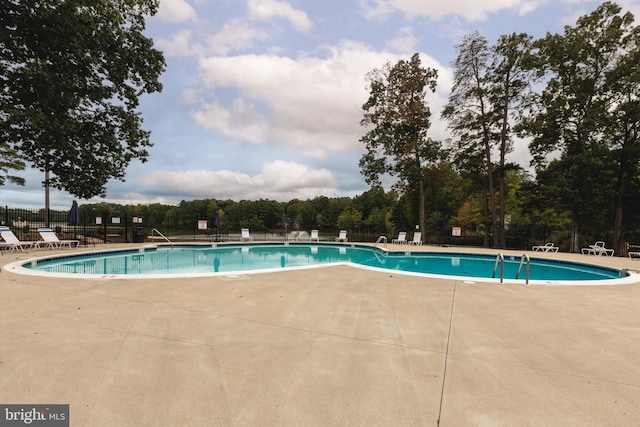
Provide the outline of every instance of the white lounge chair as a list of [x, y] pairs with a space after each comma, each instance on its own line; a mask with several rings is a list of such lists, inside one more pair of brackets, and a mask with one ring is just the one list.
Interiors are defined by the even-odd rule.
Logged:
[[29, 249], [36, 249], [39, 247], [39, 243], [36, 241], [20, 241], [11, 230], [8, 226], [0, 226], [0, 235], [4, 241], [3, 247], [12, 251], [20, 250], [24, 252], [26, 247]]
[[339, 236], [335, 238], [335, 241], [338, 242], [346, 242], [348, 241], [347, 236], [347, 231], [345, 230], [340, 230], [339, 235]]
[[582, 254], [601, 256], [614, 256], [614, 249], [609, 249], [605, 247], [605, 242], [601, 241], [596, 241], [594, 245], [589, 245], [589, 247], [581, 249]]
[[[61, 248], [67, 246], [70, 248], [79, 246], [79, 240], [60, 240], [52, 229], [48, 228], [39, 228], [38, 231], [44, 242], [44, 248]], [[42, 243], [39, 245], [42, 246]]]
[[242, 229], [241, 230], [241, 240], [244, 241], [252, 241], [253, 239], [250, 235], [249, 229], [248, 228], [244, 228]]
[[411, 245], [422, 245], [422, 243], [421, 232], [414, 232], [413, 239], [412, 241], [408, 242]]
[[392, 239], [391, 243], [396, 244], [402, 244], [407, 243], [406, 238], [406, 232], [403, 231], [398, 233], [398, 237], [396, 239]]
[[532, 246], [532, 250], [534, 251], [551, 252], [558, 252], [559, 248], [555, 246], [553, 242], [548, 242], [544, 245], [536, 245]]
[[298, 241], [300, 237], [301, 233], [300, 231], [294, 231], [290, 232], [287, 238], [290, 241]]
[[311, 230], [311, 235], [310, 233], [309, 241], [315, 241], [319, 242], [319, 234], [318, 230]]

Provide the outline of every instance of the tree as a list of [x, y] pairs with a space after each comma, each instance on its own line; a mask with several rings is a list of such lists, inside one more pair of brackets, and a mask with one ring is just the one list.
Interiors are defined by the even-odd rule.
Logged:
[[614, 221], [614, 248], [617, 254], [625, 254], [626, 248], [624, 233], [624, 217], [627, 209], [637, 197], [634, 193], [633, 182], [640, 174], [640, 72], [637, 67], [640, 60], [640, 28], [636, 26], [631, 28], [633, 17], [628, 12], [622, 18], [625, 29], [621, 39], [621, 44], [626, 50], [617, 58], [614, 68], [607, 74], [607, 86], [611, 98], [605, 130], [605, 138], [609, 141], [616, 167], [615, 174], [615, 187], [613, 191], [615, 208]]
[[[506, 155], [512, 150], [512, 131], [513, 125], [523, 113], [524, 107], [528, 104], [532, 72], [523, 66], [523, 60], [528, 57], [532, 37], [525, 34], [513, 34], [500, 37], [496, 45], [491, 48], [484, 36], [475, 32], [465, 37], [457, 47], [458, 55], [454, 63], [454, 83], [448, 102], [443, 111], [442, 116], [448, 123], [449, 129], [458, 137], [455, 160], [458, 165], [465, 164], [465, 169], [472, 164], [480, 168], [475, 171], [487, 177], [486, 189], [488, 200], [488, 208], [493, 228], [493, 247], [506, 247], [505, 218], [507, 214], [505, 200], [505, 178], [507, 171]], [[498, 147], [499, 162], [497, 168], [493, 163], [491, 152]], [[498, 178], [498, 206], [496, 206], [495, 175], [496, 170]], [[477, 162], [480, 157], [484, 159], [483, 163]]]
[[353, 230], [360, 226], [362, 222], [362, 213], [353, 207], [349, 207], [340, 213], [337, 219], [336, 225], [340, 229]]
[[[456, 153], [455, 163], [474, 164], [483, 168], [476, 171], [487, 176], [487, 195], [489, 204], [488, 208], [493, 228], [493, 246], [498, 248], [499, 244], [497, 229], [498, 225], [495, 195], [493, 165], [491, 155], [492, 147], [496, 139], [494, 132], [495, 115], [490, 99], [489, 62], [491, 58], [491, 52], [486, 38], [477, 32], [464, 37], [462, 42], [457, 47], [458, 55], [454, 63], [454, 82], [448, 102], [441, 115], [448, 122], [448, 127], [458, 138], [454, 152]], [[485, 159], [483, 164], [477, 161], [481, 156]]]
[[386, 234], [393, 231], [387, 224], [387, 218], [396, 202], [397, 196], [394, 191], [385, 192], [381, 186], [375, 186], [353, 199], [353, 207], [362, 213], [363, 223], [367, 228], [364, 232], [369, 233], [373, 233]]
[[359, 165], [367, 183], [371, 185], [380, 185], [380, 177], [385, 174], [399, 177], [399, 182], [394, 186], [400, 193], [412, 189], [418, 193], [419, 203], [418, 211], [421, 230], [425, 228], [425, 204], [423, 167], [439, 158], [440, 144], [427, 137], [431, 114], [426, 98], [426, 87], [434, 93], [437, 82], [437, 69], [423, 68], [417, 52], [409, 61], [402, 60], [392, 67], [389, 62], [382, 69], [375, 69], [367, 75], [369, 86], [369, 98], [363, 106], [363, 118], [360, 125], [369, 127], [369, 131], [359, 140], [365, 144], [366, 152], [360, 160]]
[[156, 13], [159, 0], [5, 0], [0, 7], [0, 80], [2, 84], [0, 95], [0, 134], [6, 143], [37, 169], [45, 172], [45, 186], [65, 190], [82, 199], [104, 194], [107, 181], [112, 178], [123, 180], [126, 168], [133, 159], [145, 161], [148, 156], [147, 147], [151, 146], [149, 132], [142, 129], [142, 118], [137, 109], [140, 95], [160, 91], [162, 87], [158, 80], [165, 64], [162, 53], [154, 48], [152, 40], [144, 36], [145, 17]]
[[25, 169], [25, 164], [20, 157], [18, 152], [10, 147], [7, 143], [0, 140], [0, 186], [4, 185], [5, 181], [8, 181], [20, 185], [24, 185], [25, 181], [24, 178], [12, 174], [11, 171], [14, 170], [18, 171]]
[[[610, 2], [604, 2], [591, 14], [579, 18], [575, 27], [566, 26], [563, 35], [548, 35], [534, 43], [539, 61], [536, 65], [540, 73], [547, 78], [546, 87], [538, 98], [538, 109], [526, 123], [527, 129], [533, 137], [530, 147], [538, 172], [547, 166], [549, 154], [559, 150], [567, 185], [561, 205], [571, 211], [572, 231], [570, 250], [576, 252], [580, 246], [578, 228], [580, 224], [597, 219], [598, 214], [592, 211], [593, 201], [611, 195], [611, 180], [602, 176], [616, 169], [610, 148], [619, 147], [619, 153], [633, 161], [638, 143], [634, 133], [637, 128], [637, 98], [638, 92], [637, 55], [637, 29], [632, 27], [633, 16], [629, 13], [620, 16], [621, 8]], [[618, 179], [622, 179], [634, 169], [620, 158]], [[623, 244], [620, 230], [616, 230], [616, 246], [620, 254]], [[624, 184], [616, 192], [621, 201], [624, 196]], [[622, 208], [620, 204], [619, 224], [622, 224]], [[631, 41], [634, 48], [629, 51]]]
[[506, 248], [505, 219], [507, 213], [505, 180], [509, 167], [506, 162], [506, 154], [512, 151], [512, 123], [518, 123], [524, 114], [532, 96], [530, 90], [533, 73], [526, 66], [533, 37], [523, 33], [519, 34], [501, 36], [492, 50], [493, 56], [492, 63], [489, 69], [490, 97], [494, 109], [496, 124], [499, 130], [499, 157], [498, 178], [499, 222], [497, 230], [499, 247]]

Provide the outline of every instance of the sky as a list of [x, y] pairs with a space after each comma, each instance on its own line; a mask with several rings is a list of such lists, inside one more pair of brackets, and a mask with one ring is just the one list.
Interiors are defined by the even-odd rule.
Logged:
[[[562, 33], [565, 25], [575, 25], [576, 19], [595, 10], [601, 2], [578, 0], [175, 0], [160, 0], [159, 12], [147, 20], [146, 34], [165, 55], [166, 70], [161, 77], [163, 92], [142, 96], [139, 110], [144, 118], [143, 128], [152, 132], [148, 162], [133, 161], [127, 169], [125, 181], [109, 181], [106, 198], [77, 201], [81, 203], [172, 204], [194, 199], [273, 200], [311, 199], [317, 196], [354, 197], [370, 189], [357, 165], [365, 149], [360, 139], [367, 131], [359, 124], [363, 116], [361, 108], [368, 96], [366, 73], [420, 53], [422, 65], [439, 70], [437, 92], [426, 96], [433, 116], [429, 137], [442, 140], [450, 136], [440, 114], [450, 92], [456, 48], [464, 36], [478, 30], [492, 44], [502, 35], [523, 31], [537, 38], [549, 33]], [[0, 205], [44, 208], [43, 173], [29, 169], [21, 174], [28, 181], [25, 187], [6, 185], [0, 188]], [[527, 167], [530, 161], [526, 141], [518, 141], [508, 159]], [[50, 190], [51, 208], [68, 208], [75, 198], [67, 192]], [[617, 1], [622, 8], [640, 17], [640, 0]]]

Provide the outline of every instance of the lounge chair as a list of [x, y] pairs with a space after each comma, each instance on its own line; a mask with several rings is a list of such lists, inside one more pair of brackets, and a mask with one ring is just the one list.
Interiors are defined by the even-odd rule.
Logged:
[[390, 243], [397, 244], [402, 244], [407, 243], [406, 238], [406, 232], [403, 231], [398, 233], [398, 237], [396, 239], [392, 239], [392, 242]]
[[345, 230], [340, 230], [339, 235], [339, 236], [335, 238], [335, 241], [338, 242], [346, 242], [348, 241], [347, 236], [347, 231]]
[[414, 232], [413, 239], [414, 240], [407, 242], [411, 245], [422, 245], [422, 243], [421, 232]]
[[29, 249], [37, 249], [39, 246], [39, 242], [35, 241], [20, 241], [11, 230], [8, 226], [0, 226], [0, 235], [4, 241], [3, 247], [12, 251], [20, 250], [25, 252], [25, 246]]
[[[48, 228], [39, 228], [38, 231], [44, 242], [44, 248], [61, 248], [67, 246], [70, 248], [79, 246], [79, 240], [60, 240], [52, 229]], [[43, 244], [41, 242], [40, 246]]]
[[311, 235], [310, 233], [309, 241], [315, 241], [319, 242], [319, 234], [318, 230], [311, 230]]
[[241, 240], [244, 241], [252, 241], [253, 239], [250, 235], [249, 229], [248, 228], [244, 228], [242, 229], [241, 230]]
[[300, 231], [291, 231], [288, 236], [285, 240], [294, 241], [298, 241], [300, 237], [301, 233]]
[[559, 248], [555, 246], [553, 242], [548, 242], [544, 245], [531, 246], [533, 251], [552, 252], [558, 252]]
[[582, 254], [590, 255], [603, 256], [614, 256], [614, 249], [607, 249], [605, 246], [605, 242], [601, 241], [596, 241], [594, 245], [589, 245], [589, 247], [583, 248], [581, 250]]

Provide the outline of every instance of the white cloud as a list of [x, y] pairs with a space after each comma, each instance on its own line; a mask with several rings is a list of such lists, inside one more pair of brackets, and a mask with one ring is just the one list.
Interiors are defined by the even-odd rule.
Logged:
[[156, 16], [161, 20], [173, 23], [178, 23], [196, 19], [196, 14], [194, 9], [184, 0], [160, 0], [158, 12]]
[[172, 57], [183, 57], [192, 56], [197, 50], [197, 46], [192, 46], [191, 41], [193, 34], [191, 30], [182, 30], [175, 34], [169, 39], [167, 38], [159, 37], [155, 40], [155, 44], [162, 50], [165, 55]]
[[418, 43], [419, 39], [413, 35], [413, 31], [411, 27], [400, 28], [396, 37], [390, 40], [385, 44], [394, 51], [412, 54], [416, 51], [416, 47]]
[[215, 129], [226, 135], [232, 136], [237, 139], [252, 143], [259, 143], [265, 140], [268, 135], [268, 131], [269, 125], [265, 116], [256, 111], [253, 105], [247, 103], [242, 99], [236, 99], [232, 104], [229, 111], [216, 102], [206, 103], [201, 106], [205, 109], [192, 112], [191, 115], [195, 122], [205, 129]]
[[269, 40], [269, 33], [241, 19], [237, 19], [226, 23], [223, 28], [210, 36], [206, 37], [207, 51], [214, 54], [221, 55], [226, 55], [232, 52], [245, 50], [253, 47], [256, 41], [260, 41]]
[[314, 170], [299, 163], [280, 161], [264, 164], [260, 174], [252, 176], [245, 173], [226, 170], [209, 171], [203, 170], [194, 170], [181, 172], [157, 171], [137, 179], [136, 183], [141, 191], [156, 193], [189, 195], [195, 198], [238, 199], [258, 199], [262, 198], [280, 201], [288, 201], [294, 198], [306, 199], [315, 197], [320, 194], [330, 197], [337, 195], [337, 182], [332, 173], [325, 169]]
[[250, 18], [256, 20], [269, 20], [273, 18], [282, 18], [290, 22], [296, 30], [305, 33], [310, 32], [313, 27], [312, 23], [305, 12], [293, 8], [288, 2], [273, 0], [248, 0], [248, 9]]
[[436, 19], [441, 19], [448, 16], [461, 16], [469, 22], [486, 20], [489, 14], [505, 10], [513, 10], [523, 14], [533, 11], [541, 5], [546, 3], [550, 0], [485, 0], [481, 1], [455, 0], [433, 2], [426, 2], [422, 0], [360, 0], [360, 5], [366, 18], [373, 20], [384, 20], [394, 13], [399, 12], [410, 18], [420, 16]]
[[[116, 196], [110, 195], [107, 202], [111, 203], [125, 205], [143, 205], [154, 204], [173, 205], [177, 205], [179, 200], [175, 198], [159, 196], [151, 196], [134, 192], [127, 192], [129, 193], [120, 194]], [[96, 197], [84, 202], [89, 204], [96, 203], [104, 203], [106, 199]]]
[[[205, 88], [201, 89], [202, 99], [200, 106], [191, 112], [192, 119], [203, 128], [220, 132], [230, 138], [243, 142], [284, 144], [289, 146], [299, 153], [325, 159], [329, 151], [353, 151], [362, 150], [362, 144], [358, 141], [364, 132], [359, 123], [362, 118], [361, 106], [367, 98], [365, 75], [375, 68], [380, 68], [387, 62], [395, 63], [400, 59], [409, 59], [408, 55], [374, 51], [360, 43], [343, 41], [340, 45], [326, 48], [327, 55], [323, 57], [302, 56], [290, 58], [273, 55], [245, 55], [230, 57], [210, 57], [200, 61], [201, 79]], [[216, 90], [234, 88], [241, 94], [232, 103], [216, 98]], [[448, 95], [439, 93], [435, 95], [429, 95], [433, 113], [438, 114]], [[424, 54], [422, 65], [444, 70], [443, 66]], [[446, 71], [441, 73], [442, 87], [448, 87], [449, 82]]]

